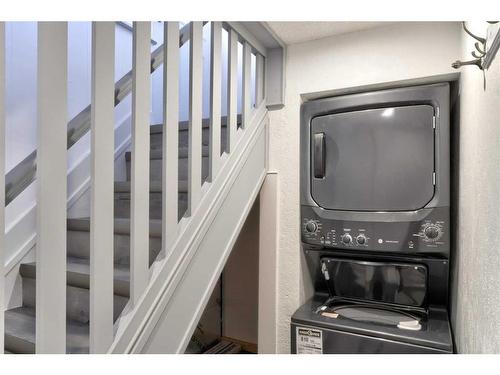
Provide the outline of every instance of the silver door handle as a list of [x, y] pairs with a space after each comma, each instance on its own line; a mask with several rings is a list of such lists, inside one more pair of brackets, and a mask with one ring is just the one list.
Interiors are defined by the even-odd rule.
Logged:
[[313, 157], [313, 161], [314, 177], [317, 178], [325, 178], [325, 133], [314, 133]]

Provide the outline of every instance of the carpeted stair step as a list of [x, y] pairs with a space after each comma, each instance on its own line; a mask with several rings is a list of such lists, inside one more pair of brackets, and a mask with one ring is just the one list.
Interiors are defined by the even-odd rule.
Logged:
[[[131, 190], [131, 185], [130, 181], [122, 181], [120, 182], [115, 182], [114, 207], [114, 214], [115, 218], [130, 218]], [[150, 219], [161, 220], [162, 218], [162, 185], [161, 181], [150, 181], [150, 188], [149, 202], [150, 208]], [[178, 216], [180, 220], [187, 208], [187, 181], [179, 181], [178, 206]]]
[[[161, 150], [162, 146], [163, 130], [163, 124], [156, 124], [150, 126], [150, 146], [151, 150]], [[186, 124], [188, 122], [182, 122], [179, 127], [179, 149], [187, 148], [189, 143], [189, 132]], [[202, 145], [207, 146], [209, 145], [210, 133], [210, 129], [207, 121], [204, 121], [202, 131]], [[221, 128], [221, 152], [225, 150], [226, 134], [226, 127], [224, 123]]]
[[[5, 349], [11, 353], [28, 354], [34, 354], [35, 350], [36, 334], [35, 309], [28, 307], [21, 307], [5, 311]], [[76, 354], [85, 354], [89, 352], [89, 325], [67, 319], [67, 353]]]
[[[162, 175], [162, 150], [153, 150], [150, 154], [150, 181], [161, 181]], [[181, 180], [186, 180], [188, 177], [188, 160], [187, 156], [178, 159], [178, 178]], [[205, 181], [208, 175], [209, 163], [208, 150], [207, 146], [202, 148], [207, 151], [202, 153], [202, 177]], [[131, 178], [131, 152], [126, 152], [125, 156], [126, 158], [126, 177], [129, 182]]]
[[[80, 218], [78, 219], [67, 219], [67, 253], [69, 257], [86, 258], [90, 257], [90, 218]], [[130, 219], [126, 218], [114, 218], [114, 263], [117, 265], [130, 265]], [[149, 242], [150, 264], [155, 260], [161, 249], [161, 237], [162, 233], [161, 224], [161, 220], [152, 220], [150, 222], [150, 235]]]
[[[90, 295], [89, 291], [90, 287], [90, 270], [89, 259], [76, 258], [70, 257], [67, 260], [67, 291], [66, 295], [67, 317], [69, 319], [83, 323], [88, 323], [90, 311], [89, 308]], [[114, 320], [116, 320], [128, 301], [129, 297], [129, 285], [130, 279], [128, 267], [120, 266], [115, 266], [113, 275], [114, 281]], [[36, 304], [36, 262], [30, 263], [22, 264], [20, 268], [20, 273], [22, 277], [23, 302], [23, 306], [28, 307], [35, 308]]]

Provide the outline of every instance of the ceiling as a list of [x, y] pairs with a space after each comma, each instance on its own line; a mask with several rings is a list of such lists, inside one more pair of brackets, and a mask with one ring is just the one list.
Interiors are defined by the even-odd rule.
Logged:
[[304, 42], [318, 39], [334, 35], [342, 34], [386, 25], [391, 22], [266, 22], [270, 27], [285, 44], [291, 44]]

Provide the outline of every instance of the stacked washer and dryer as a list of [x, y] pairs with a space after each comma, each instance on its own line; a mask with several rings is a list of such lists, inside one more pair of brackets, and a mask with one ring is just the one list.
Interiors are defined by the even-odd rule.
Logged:
[[450, 251], [450, 90], [448, 82], [362, 93], [309, 101], [303, 104], [301, 110], [301, 235], [305, 256], [315, 290], [315, 295], [293, 314], [291, 327], [291, 353], [453, 353], [453, 346], [447, 307]]

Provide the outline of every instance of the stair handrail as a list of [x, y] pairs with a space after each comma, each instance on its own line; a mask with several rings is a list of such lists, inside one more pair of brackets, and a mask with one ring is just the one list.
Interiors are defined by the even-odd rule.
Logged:
[[[37, 150], [35, 150], [8, 172], [5, 177], [5, 205], [8, 205], [36, 179], [36, 158]], [[67, 142], [67, 149], [71, 148], [80, 139], [90, 130], [91, 112], [91, 105], [89, 105], [69, 121], [68, 125]], [[115, 83], [115, 108], [132, 90], [132, 80], [133, 70], [130, 70]], [[164, 59], [163, 49], [163, 43], [151, 53], [151, 74], [162, 64]], [[181, 29], [179, 35], [179, 46], [181, 47], [190, 39], [190, 24], [186, 24]], [[204, 25], [208, 22], [203, 22]]]

